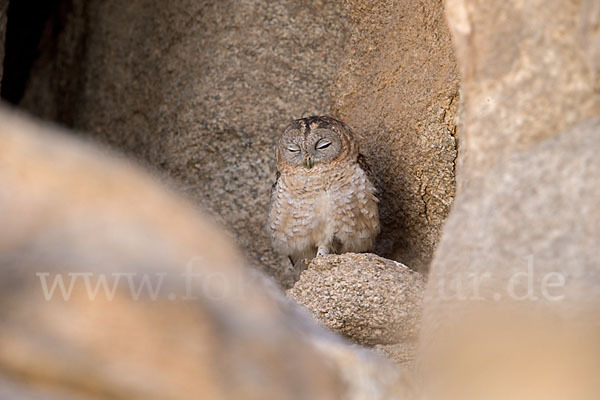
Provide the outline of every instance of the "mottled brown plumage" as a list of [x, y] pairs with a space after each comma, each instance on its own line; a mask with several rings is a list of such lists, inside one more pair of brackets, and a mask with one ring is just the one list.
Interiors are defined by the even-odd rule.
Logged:
[[288, 256], [297, 267], [300, 261], [311, 259], [315, 256], [332, 253], [361, 252], [370, 249], [380, 229], [377, 202], [374, 185], [363, 167], [365, 159], [359, 153], [358, 145], [351, 131], [345, 124], [331, 117], [311, 117], [293, 121], [284, 131], [277, 149], [278, 178], [273, 186], [269, 225], [274, 250]]

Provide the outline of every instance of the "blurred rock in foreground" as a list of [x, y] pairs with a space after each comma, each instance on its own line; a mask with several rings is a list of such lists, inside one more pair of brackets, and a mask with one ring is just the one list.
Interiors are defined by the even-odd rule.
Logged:
[[558, 0], [506, 1], [447, 0], [446, 11], [461, 73], [460, 143], [457, 196], [432, 263], [426, 291], [419, 357], [430, 398], [485, 399], [505, 398], [518, 399], [592, 399], [598, 394], [598, 327], [600, 319], [600, 264], [597, 257], [600, 246], [600, 118], [599, 64], [598, 51], [600, 8], [595, 0], [568, 2]]
[[348, 345], [316, 325], [277, 291], [274, 284], [246, 267], [236, 248], [202, 215], [125, 160], [108, 155], [106, 151], [75, 140], [53, 129], [29, 121], [0, 109], [0, 213], [3, 219], [0, 241], [0, 381], [6, 383], [1, 391], [14, 399], [76, 398], [81, 399], [395, 399], [409, 386], [391, 363]]

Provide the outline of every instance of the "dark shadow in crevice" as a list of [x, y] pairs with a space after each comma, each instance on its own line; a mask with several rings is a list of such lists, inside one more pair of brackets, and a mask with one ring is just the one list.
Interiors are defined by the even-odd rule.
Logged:
[[61, 0], [11, 0], [7, 12], [7, 21], [4, 64], [0, 95], [4, 100], [14, 104], [18, 104], [24, 93], [32, 66], [41, 53], [40, 42], [44, 32], [47, 28], [48, 20], [54, 16], [58, 11]]

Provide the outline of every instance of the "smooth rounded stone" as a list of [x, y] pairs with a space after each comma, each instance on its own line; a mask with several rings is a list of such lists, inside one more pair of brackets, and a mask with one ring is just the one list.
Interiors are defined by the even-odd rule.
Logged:
[[600, 35], [597, 28], [600, 6], [596, 0], [569, 2], [550, 0], [483, 2], [472, 0], [449, 0], [445, 4], [448, 24], [452, 35], [461, 76], [461, 108], [459, 112], [460, 152], [458, 159], [459, 171], [457, 182], [459, 188], [485, 176], [490, 169], [515, 152], [530, 148], [589, 117], [600, 114], [600, 58], [597, 54], [600, 47]]
[[600, 180], [600, 147], [599, 34], [600, 4], [594, 0], [571, 2], [552, 0], [485, 2], [474, 0], [451, 0], [444, 2], [461, 73], [460, 147], [457, 178], [458, 194], [438, 245], [428, 278], [418, 360], [423, 375], [417, 380], [437, 383], [428, 386], [424, 398], [466, 399], [473, 398], [596, 398], [599, 354], [597, 326], [600, 294], [600, 266], [598, 259]]
[[368, 345], [397, 343], [414, 338], [419, 324], [424, 278], [418, 273], [399, 263], [371, 254], [346, 253], [342, 255], [331, 255], [315, 258], [301, 276], [292, 289], [288, 290], [287, 294], [296, 301], [308, 308], [316, 319], [331, 329], [342, 334], [355, 342]]
[[535, 0], [521, 5], [517, 2], [481, 2], [467, 0], [446, 2], [449, 25], [456, 45], [458, 62], [462, 72], [461, 143], [459, 158], [458, 195], [448, 218], [429, 273], [422, 331], [434, 342], [448, 334], [447, 321], [453, 324], [461, 313], [472, 319], [467, 309], [486, 300], [500, 309], [512, 304], [529, 311], [542, 306], [553, 313], [562, 310], [562, 317], [572, 316], [575, 311], [597, 303], [600, 271], [597, 258], [600, 231], [598, 162], [600, 122], [596, 116], [600, 114], [600, 94], [596, 78], [599, 70], [596, 50], [600, 37], [592, 21], [600, 20], [600, 7], [592, 0], [575, 3]]

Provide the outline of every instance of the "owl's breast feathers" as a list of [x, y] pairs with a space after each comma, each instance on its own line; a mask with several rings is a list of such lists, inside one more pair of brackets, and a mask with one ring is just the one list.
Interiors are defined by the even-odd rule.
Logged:
[[337, 244], [336, 252], [360, 252], [370, 249], [379, 231], [379, 219], [374, 185], [363, 167], [365, 159], [357, 161], [341, 163], [334, 165], [317, 166], [310, 170], [298, 169], [282, 170], [273, 188], [269, 225], [272, 236], [274, 248], [283, 254], [293, 254], [304, 253], [319, 246], [331, 246]]

